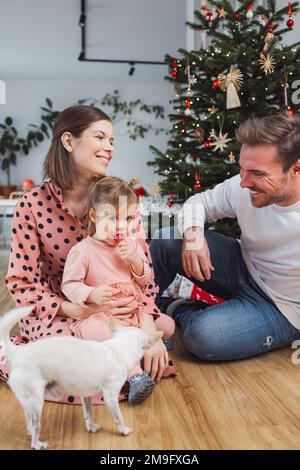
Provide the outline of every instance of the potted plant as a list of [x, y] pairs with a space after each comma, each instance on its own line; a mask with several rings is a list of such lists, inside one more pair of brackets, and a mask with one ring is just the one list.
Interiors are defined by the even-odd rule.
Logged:
[[26, 138], [19, 137], [18, 132], [14, 124], [13, 120], [10, 116], [6, 117], [3, 123], [0, 123], [0, 167], [6, 174], [7, 184], [1, 185], [1, 193], [5, 198], [9, 198], [10, 194], [17, 190], [17, 186], [11, 184], [11, 164], [16, 165], [17, 154], [29, 155], [28, 154], [33, 145], [37, 146], [39, 142], [43, 141], [45, 136], [49, 137], [48, 131], [48, 127], [51, 129], [54, 120], [58, 113], [58, 112], [52, 110], [52, 102], [47, 97], [46, 102], [49, 108], [40, 108], [44, 111], [48, 111], [48, 115], [42, 115], [41, 119], [42, 123], [38, 126], [33, 124], [29, 125], [34, 129], [28, 131]]

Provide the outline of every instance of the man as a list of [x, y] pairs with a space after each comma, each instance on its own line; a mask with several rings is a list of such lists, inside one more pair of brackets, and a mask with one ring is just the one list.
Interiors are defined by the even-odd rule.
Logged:
[[[157, 282], [160, 288], [160, 295], [173, 280], [177, 273], [190, 278], [205, 290], [227, 300], [220, 304], [203, 309], [199, 303], [180, 299], [170, 304], [166, 310], [184, 330], [183, 338], [186, 348], [203, 360], [231, 360], [249, 357], [290, 345], [300, 334], [300, 119], [283, 113], [268, 117], [250, 120], [241, 125], [237, 132], [237, 139], [241, 143], [240, 160], [240, 174], [224, 181], [213, 189], [195, 195], [188, 199], [180, 214], [175, 235], [172, 239], [164, 239], [164, 230], [157, 234], [150, 247]], [[209, 230], [204, 232], [204, 222], [214, 222], [225, 217], [237, 218], [241, 231], [241, 240], [236, 240]]]

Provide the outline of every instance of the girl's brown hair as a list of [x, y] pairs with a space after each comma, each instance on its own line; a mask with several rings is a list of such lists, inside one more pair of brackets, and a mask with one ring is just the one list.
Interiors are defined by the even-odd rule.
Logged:
[[124, 180], [117, 177], [107, 176], [96, 182], [93, 187], [90, 194], [86, 214], [86, 228], [89, 236], [94, 234], [96, 230], [95, 224], [90, 220], [89, 213], [92, 207], [95, 211], [100, 204], [107, 205], [111, 205], [115, 208], [117, 214], [119, 207], [120, 197], [126, 197], [127, 205], [133, 205], [138, 203], [138, 198], [132, 187]]
[[98, 108], [93, 106], [80, 105], [69, 107], [60, 113], [55, 120], [53, 128], [53, 136], [51, 145], [43, 164], [43, 178], [49, 178], [53, 181], [63, 190], [72, 190], [74, 182], [72, 179], [72, 174], [71, 167], [72, 163], [67, 151], [64, 147], [60, 137], [66, 132], [69, 132], [78, 139], [82, 134], [92, 123], [102, 120], [111, 122], [111, 119], [102, 111]]

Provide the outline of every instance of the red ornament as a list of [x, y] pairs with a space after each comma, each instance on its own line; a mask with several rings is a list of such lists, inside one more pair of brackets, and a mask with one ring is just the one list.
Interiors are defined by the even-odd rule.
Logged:
[[211, 11], [207, 11], [207, 14], [206, 12], [205, 17], [209, 23], [212, 19], [212, 17], [213, 13]]
[[177, 61], [178, 60], [174, 59], [172, 61], [172, 66], [173, 70], [175, 68], [177, 68]]
[[294, 21], [292, 20], [293, 10], [291, 2], [289, 2], [288, 7], [288, 13], [289, 19], [286, 24], [287, 24], [288, 27], [291, 28], [294, 26]]
[[186, 117], [183, 117], [182, 120], [182, 124], [185, 125], [186, 125], [187, 119], [186, 121]]
[[170, 194], [169, 198], [168, 207], [172, 207], [174, 204], [174, 203], [173, 199], [175, 198], [175, 194], [173, 193], [171, 194]]
[[213, 81], [213, 86], [216, 90], [217, 89], [220, 87], [220, 81], [221, 80], [217, 79]]
[[187, 110], [188, 109], [190, 109], [191, 104], [191, 100], [189, 98], [185, 100]]
[[236, 20], [239, 21], [240, 21], [241, 17], [240, 13], [236, 13], [235, 16]]
[[247, 7], [247, 11], [252, 10], [254, 6], [255, 5], [251, 2], [249, 3], [248, 3]]
[[172, 78], [176, 78], [177, 76], [177, 70], [175, 69], [173, 70], [172, 70], [170, 74]]
[[200, 174], [198, 170], [196, 170], [195, 176], [195, 180], [194, 189], [196, 190], [201, 188], [200, 178]]
[[147, 196], [148, 194], [146, 190], [145, 191], [144, 187], [140, 186], [142, 187], [135, 188], [134, 191], [135, 193], [138, 197], [143, 196]]
[[271, 34], [273, 32], [274, 24], [274, 20], [273, 20], [269, 22], [268, 26], [268, 30]]
[[287, 110], [288, 114], [293, 117], [296, 116], [296, 111], [294, 110], [290, 107], [288, 107]]
[[206, 150], [209, 150], [211, 148], [212, 142], [209, 138], [208, 140], [204, 142], [204, 146]]

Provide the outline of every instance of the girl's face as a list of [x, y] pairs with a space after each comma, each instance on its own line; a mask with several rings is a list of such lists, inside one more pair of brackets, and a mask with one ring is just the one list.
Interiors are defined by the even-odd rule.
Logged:
[[82, 134], [78, 139], [69, 133], [65, 133], [63, 137], [63, 143], [75, 165], [76, 172], [89, 180], [95, 176], [104, 176], [107, 168], [113, 156], [113, 133], [111, 121], [101, 120], [91, 124]]
[[94, 209], [90, 209], [90, 217], [96, 226], [96, 231], [93, 238], [104, 241], [111, 245], [115, 245], [122, 239], [124, 239], [130, 235], [134, 226], [135, 215], [137, 208], [137, 204], [132, 204], [122, 201], [123, 197], [120, 200], [119, 209], [116, 209], [112, 204], [102, 204], [98, 207], [96, 213]]

